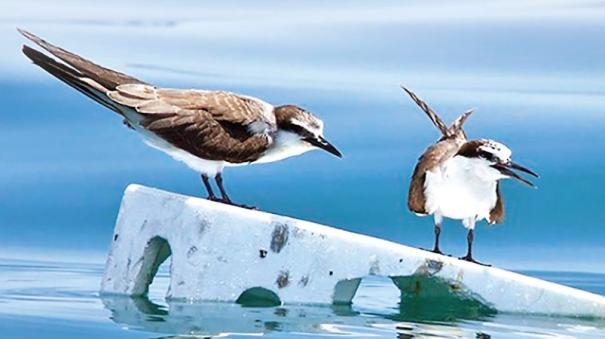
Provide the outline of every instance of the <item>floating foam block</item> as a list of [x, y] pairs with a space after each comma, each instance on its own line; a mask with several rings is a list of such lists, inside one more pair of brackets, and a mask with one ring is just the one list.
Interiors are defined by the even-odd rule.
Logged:
[[145, 295], [161, 263], [170, 257], [170, 284], [166, 298], [173, 299], [242, 302], [252, 300], [270, 303], [351, 303], [362, 277], [373, 275], [389, 277], [402, 293], [402, 301], [408, 302], [424, 298], [434, 301], [454, 302], [506, 312], [518, 312], [538, 314], [605, 317], [605, 297], [493, 267], [486, 267], [395, 243], [293, 218], [240, 208], [136, 185], [130, 185], [124, 195], [114, 233], [102, 283], [101, 292], [105, 294]]

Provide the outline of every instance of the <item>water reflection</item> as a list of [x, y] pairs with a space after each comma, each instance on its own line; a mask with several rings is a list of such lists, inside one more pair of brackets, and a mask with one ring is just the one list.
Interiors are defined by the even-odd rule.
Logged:
[[473, 304], [450, 304], [443, 302], [425, 300], [402, 302], [400, 307], [390, 309], [384, 308], [377, 312], [369, 312], [355, 306], [345, 305], [287, 305], [267, 307], [251, 307], [232, 303], [169, 301], [165, 304], [158, 304], [145, 297], [102, 296], [101, 299], [106, 309], [110, 311], [112, 321], [129, 329], [155, 333], [160, 335], [222, 336], [231, 334], [254, 335], [277, 333], [316, 335], [343, 335], [357, 337], [421, 338], [425, 337], [448, 338], [500, 338], [535, 337], [570, 338], [574, 337], [597, 338], [602, 335], [605, 324], [596, 320], [565, 318], [554, 319], [547, 317], [506, 314], [498, 314]]
[[203, 335], [217, 335], [227, 333], [242, 333], [251, 334], [277, 331], [282, 332], [302, 332], [307, 333], [330, 332], [330, 327], [321, 326], [326, 323], [347, 324], [357, 326], [368, 326], [370, 319], [362, 319], [355, 317], [359, 313], [352, 310], [350, 306], [306, 306], [248, 307], [233, 303], [199, 302], [193, 303], [178, 301], [171, 301], [165, 306], [154, 303], [145, 297], [134, 298], [118, 296], [103, 296], [102, 301], [106, 308], [111, 311], [111, 319], [117, 323], [147, 331], [158, 333], [171, 333]]
[[[285, 305], [266, 307], [245, 306], [233, 303], [162, 301], [169, 283], [168, 272], [162, 272], [150, 291], [151, 298], [131, 298], [123, 296], [102, 296], [98, 299], [96, 291], [102, 272], [102, 266], [37, 263], [5, 263], [0, 261], [0, 304], [0, 326], [16, 328], [18, 322], [31, 326], [32, 320], [41, 321], [44, 327], [52, 320], [54, 329], [68, 330], [60, 324], [75, 323], [97, 329], [110, 312], [110, 320], [119, 326], [104, 327], [120, 332], [120, 337], [141, 338], [141, 331], [152, 337], [189, 336], [208, 336], [237, 333], [246, 334], [264, 334], [275, 337], [343, 335], [355, 337], [400, 338], [436, 337], [441, 338], [605, 338], [605, 319], [586, 319], [531, 316], [520, 314], [497, 314], [469, 300], [449, 300], [422, 295], [421, 291], [433, 291], [433, 297], [442, 286], [427, 286], [437, 281], [423, 280], [419, 290], [415, 281], [399, 279], [396, 284], [410, 295], [397, 303], [399, 289], [389, 280], [363, 279], [352, 305]], [[568, 275], [560, 273], [555, 276], [564, 276], [573, 287], [583, 283], [587, 279], [571, 280]], [[602, 283], [602, 278], [594, 282]]]
[[[425, 313], [415, 313], [416, 305], [389, 310], [391, 314], [374, 314], [357, 311], [351, 305], [294, 305], [267, 307], [253, 307], [230, 303], [169, 301], [166, 305], [157, 304], [145, 297], [102, 296], [103, 305], [111, 312], [111, 319], [118, 324], [125, 325], [132, 329], [142, 330], [157, 333], [198, 335], [211, 336], [237, 333], [242, 334], [261, 334], [275, 332], [318, 334], [337, 334], [353, 336], [362, 336], [382, 331], [390, 337], [408, 338], [427, 335], [435, 335], [442, 337], [476, 336], [475, 330], [460, 328], [452, 321], [433, 323], [427, 321], [416, 322], [425, 317]], [[456, 313], [451, 313], [447, 317], [456, 321]], [[398, 321], [396, 325], [392, 320]]]

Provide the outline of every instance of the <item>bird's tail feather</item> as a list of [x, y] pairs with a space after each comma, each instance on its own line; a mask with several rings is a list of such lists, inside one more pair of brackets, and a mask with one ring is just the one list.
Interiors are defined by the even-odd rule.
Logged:
[[17, 30], [24, 36], [49, 52], [53, 55], [72, 67], [84, 76], [89, 78], [106, 88], [113, 91], [117, 86], [124, 84], [145, 84], [144, 82], [130, 76], [98, 65], [87, 59], [56, 46], [29, 32], [21, 29]]
[[85, 76], [76, 70], [62, 64], [40, 52], [24, 45], [22, 51], [34, 64], [40, 67], [63, 82], [108, 108], [122, 115], [120, 108], [106, 96], [107, 89], [93, 80]]

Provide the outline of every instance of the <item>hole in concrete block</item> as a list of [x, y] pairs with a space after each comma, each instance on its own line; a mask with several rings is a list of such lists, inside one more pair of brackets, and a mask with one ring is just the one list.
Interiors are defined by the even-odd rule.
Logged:
[[[149, 286], [147, 296], [150, 300], [156, 303], [164, 304], [170, 288], [171, 282], [171, 274], [170, 270], [171, 266], [171, 260], [167, 259], [160, 265], [156, 273]], [[183, 282], [176, 282], [174, 283], [179, 285]]]
[[[147, 295], [149, 291], [150, 286], [155, 279], [160, 267], [172, 253], [170, 246], [166, 239], [157, 236], [148, 241], [142, 257], [136, 261], [140, 261], [139, 272], [136, 279], [133, 291], [133, 295]], [[157, 287], [164, 291], [168, 289], [169, 281], [169, 270], [168, 263], [162, 267], [162, 269], [159, 280], [158, 278], [157, 285], [164, 285], [164, 287], [157, 286], [154, 282], [154, 294]]]
[[240, 295], [236, 301], [236, 303], [240, 304], [246, 307], [273, 307], [281, 305], [281, 301], [278, 295], [272, 291], [268, 289], [260, 287], [254, 287], [246, 290]]
[[[339, 281], [339, 285], [344, 281], [358, 280], [358, 284], [349, 302], [355, 305], [355, 306], [370, 309], [381, 309], [386, 307], [391, 308], [396, 308], [399, 304], [400, 291], [399, 290], [388, 277], [371, 275], [355, 279]], [[338, 302], [334, 302], [338, 304], [343, 304], [343, 302]]]
[[382, 276], [366, 276], [361, 279], [359, 287], [353, 299], [353, 304], [357, 307], [361, 307], [367, 309], [397, 309], [400, 298], [400, 291], [394, 284], [390, 278]]
[[333, 297], [333, 304], [351, 304], [352, 300], [355, 295], [360, 283], [361, 278], [356, 278], [352, 279], [346, 279], [338, 281], [334, 288]]

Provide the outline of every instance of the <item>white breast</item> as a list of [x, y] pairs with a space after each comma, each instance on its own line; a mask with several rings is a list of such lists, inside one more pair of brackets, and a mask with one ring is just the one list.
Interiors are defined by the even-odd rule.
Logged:
[[491, 210], [495, 205], [497, 200], [496, 190], [498, 173], [485, 160], [456, 156], [446, 162], [443, 166], [427, 172], [425, 184], [426, 204], [427, 209], [430, 214], [438, 214], [445, 217], [462, 220], [472, 218], [479, 220], [488, 218]]
[[264, 154], [257, 160], [253, 163], [264, 163], [278, 161], [289, 157], [296, 156], [311, 150], [315, 148], [307, 143], [301, 140], [297, 134], [285, 131], [279, 130], [276, 134], [273, 142]]

